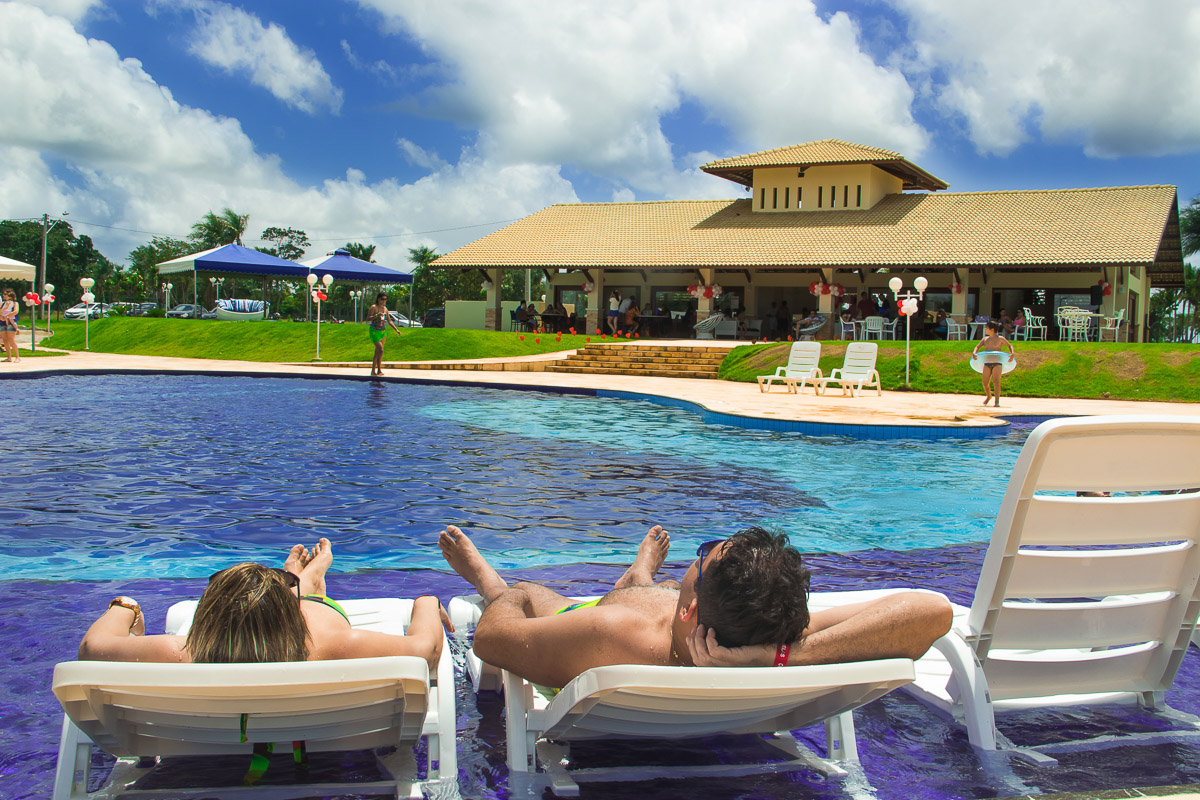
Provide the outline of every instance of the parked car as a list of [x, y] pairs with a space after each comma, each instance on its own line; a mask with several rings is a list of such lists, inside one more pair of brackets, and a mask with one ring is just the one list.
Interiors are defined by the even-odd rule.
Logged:
[[413, 320], [409, 320], [404, 314], [396, 311], [389, 312], [393, 323], [398, 327], [422, 327], [421, 323]]
[[205, 311], [202, 306], [191, 304], [179, 304], [166, 312], [165, 316], [169, 318], [200, 318]]
[[209, 319], [214, 320], [219, 318], [217, 313], [217, 309], [215, 308], [208, 310], [201, 308], [201, 312], [199, 316], [200, 319]]
[[63, 315], [65, 319], [71, 320], [96, 319], [107, 316], [111, 313], [111, 307], [97, 303], [86, 304], [80, 303], [66, 310]]
[[434, 308], [426, 311], [422, 321], [422, 326], [428, 328], [445, 328], [445, 308]]
[[138, 307], [138, 304], [130, 302], [119, 301], [111, 304], [111, 310], [113, 314], [128, 316], [131, 316]]
[[130, 316], [145, 316], [149, 311], [158, 309], [158, 304], [155, 302], [144, 302], [135, 305], [135, 307], [128, 312]]

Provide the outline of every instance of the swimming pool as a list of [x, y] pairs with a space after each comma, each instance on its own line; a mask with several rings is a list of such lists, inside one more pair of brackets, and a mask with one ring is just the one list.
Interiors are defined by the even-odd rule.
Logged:
[[[671, 530], [680, 569], [697, 543], [754, 523], [782, 527], [811, 558], [815, 590], [912, 585], [935, 587], [961, 602], [969, 598], [992, 521], [1024, 432], [980, 440], [866, 442], [704, 425], [692, 412], [640, 402], [478, 388], [278, 379], [108, 376], [6, 382], [0, 401], [6, 501], [0, 509], [0, 549], [10, 603], [0, 641], [1, 681], [0, 796], [41, 797], [49, 792], [60, 716], [48, 688], [52, 664], [71, 659], [81, 634], [114, 594], [131, 594], [144, 603], [152, 631], [174, 599], [198, 595], [208, 574], [238, 560], [278, 560], [288, 545], [327, 536], [336, 544], [331, 590], [341, 596], [410, 596], [431, 591], [446, 599], [468, 588], [444, 568], [434, 538], [447, 521], [467, 527], [487, 557], [512, 576], [544, 580], [575, 594], [599, 592], [620, 573], [647, 527], [660, 522]], [[858, 713], [864, 765], [878, 797], [971, 797], [1200, 781], [1194, 748], [1166, 745], [1063, 758], [1064, 767], [997, 778], [983, 774], [960, 731], [898, 693]], [[498, 701], [459, 694], [461, 786], [470, 795], [505, 796], [504, 735]], [[844, 789], [798, 774], [704, 781], [704, 792], [719, 797], [844, 795]], [[1192, 652], [1168, 701], [1185, 711], [1200, 711], [1200, 679]], [[1085, 729], [1130, 723], [1093, 715], [1071, 720]], [[646, 795], [645, 783], [600, 789], [605, 796]], [[1044, 735], [1047, 721], [1032, 713], [1016, 729]], [[635, 759], [662, 755], [641, 745], [630, 750]]]

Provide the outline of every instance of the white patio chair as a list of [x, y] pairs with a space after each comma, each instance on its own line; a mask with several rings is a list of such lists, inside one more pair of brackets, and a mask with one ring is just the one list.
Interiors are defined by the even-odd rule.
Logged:
[[1045, 317], [1032, 314], [1030, 307], [1024, 307], [1025, 322], [1024, 331], [1024, 337], [1027, 341], [1035, 338], [1045, 341], [1048, 328], [1045, 324]]
[[[1162, 696], [1171, 688], [1200, 613], [1200, 493], [1164, 494], [1200, 486], [1200, 418], [1149, 416], [1062, 418], [1041, 424], [1030, 435], [1013, 470], [995, 525], [970, 609], [956, 605], [954, 628], [917, 664], [918, 678], [909, 691], [964, 721], [971, 744], [984, 751], [1001, 747], [1038, 763], [1055, 763], [1049, 752], [1200, 736], [1200, 718], [1166, 708]], [[1019, 749], [996, 731], [994, 713], [1006, 710], [1133, 702], [1184, 727], [1164, 733], [1126, 734]], [[1082, 492], [1111, 492], [1113, 497], [1077, 496]]]
[[864, 319], [864, 339], [868, 340], [873, 339], [883, 339], [883, 329], [885, 318], [881, 316], [869, 316]]
[[[625, 665], [589, 668], [556, 693], [534, 685], [509, 672], [487, 665], [468, 649], [465, 666], [476, 691], [503, 689], [509, 770], [514, 776], [545, 772], [554, 795], [578, 796], [578, 782], [611, 780], [626, 781], [690, 775], [733, 776], [805, 767], [827, 777], [842, 778], [858, 759], [852, 711], [912, 680], [912, 662], [902, 658], [831, 665], [771, 668], [715, 668]], [[656, 739], [679, 741], [725, 733], [769, 735], [762, 741], [789, 756], [787, 761], [688, 766], [619, 766], [570, 771], [570, 745], [573, 741], [604, 739]], [[477, 595], [451, 599], [449, 612], [459, 636], [474, 628], [482, 613], [482, 600]], [[820, 722], [826, 726], [827, 757], [822, 758], [804, 746], [789, 731]]]
[[1119, 309], [1115, 317], [1106, 317], [1104, 324], [1098, 331], [1098, 341], [1106, 341], [1106, 334], [1111, 341], [1115, 342], [1119, 341], [1119, 337], [1125, 313], [1124, 309]]
[[841, 386], [844, 394], [848, 392], [855, 397], [859, 396], [863, 388], [876, 388], [878, 396], [882, 394], [879, 374], [876, 370], [878, 344], [873, 342], [854, 342], [847, 345], [843, 366], [832, 370], [829, 377], [815, 379], [815, 390], [822, 395], [829, 383], [836, 383]]
[[966, 340], [968, 332], [968, 324], [956, 321], [952, 316], [947, 316], [947, 340]]
[[760, 391], [768, 392], [773, 381], [783, 382], [788, 392], [799, 393], [810, 380], [814, 381], [814, 392], [816, 392], [816, 381], [822, 377], [822, 372], [819, 367], [821, 345], [820, 341], [797, 341], [792, 344], [789, 353], [788, 364], [776, 368], [775, 374], [756, 376]]
[[897, 330], [900, 320], [898, 316], [897, 318], [889, 321], [885, 321], [883, 327], [883, 336], [890, 340], [897, 340]]
[[843, 320], [839, 319], [838, 323], [839, 327], [839, 339], [844, 340], [851, 340], [855, 339], [856, 327], [854, 320]]
[[[180, 664], [83, 661], [60, 663], [54, 669], [52, 689], [65, 710], [53, 795], [54, 800], [117, 795], [148, 771], [138, 760], [184, 755], [252, 755], [256, 743], [304, 742], [308, 753], [387, 748], [392, 752], [375, 755], [385, 780], [359, 783], [307, 783], [281, 786], [173, 788], [152, 794], [161, 797], [255, 796], [300, 797], [346, 793], [419, 797], [424, 783], [457, 792], [456, 723], [452, 657], [445, 641], [439, 666], [432, 676], [424, 658], [408, 656], [283, 663], [229, 664]], [[341, 600], [354, 627], [402, 634], [411, 616], [412, 600]], [[88, 794], [92, 743], [119, 759], [104, 786], [96, 793]], [[185, 635], [195, 609], [195, 600], [176, 604], [168, 611], [167, 632]], [[428, 739], [427, 779], [419, 782], [411, 745], [424, 736]]]

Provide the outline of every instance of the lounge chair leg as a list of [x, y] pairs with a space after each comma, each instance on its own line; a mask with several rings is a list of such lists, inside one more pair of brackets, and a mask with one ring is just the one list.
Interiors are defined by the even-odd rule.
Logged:
[[568, 747], [545, 741], [536, 743], [536, 752], [535, 757], [541, 764], [550, 780], [550, 790], [557, 797], [578, 797], [581, 792], [578, 783], [571, 778], [567, 772], [567, 764], [569, 760], [569, 751]]
[[848, 771], [835, 763], [832, 749], [828, 759], [824, 759], [799, 744], [791, 734], [786, 732], [780, 732], [764, 739], [766, 743], [790, 756], [793, 761], [827, 778], [840, 779], [848, 775]]

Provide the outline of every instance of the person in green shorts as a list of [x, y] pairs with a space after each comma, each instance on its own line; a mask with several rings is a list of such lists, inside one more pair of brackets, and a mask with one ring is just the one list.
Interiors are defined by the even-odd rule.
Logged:
[[367, 317], [369, 337], [375, 348], [371, 376], [379, 376], [383, 374], [382, 364], [387, 326], [391, 325], [400, 335], [401, 331], [392, 319], [387, 307], [387, 293], [379, 292], [376, 301], [368, 310]]

